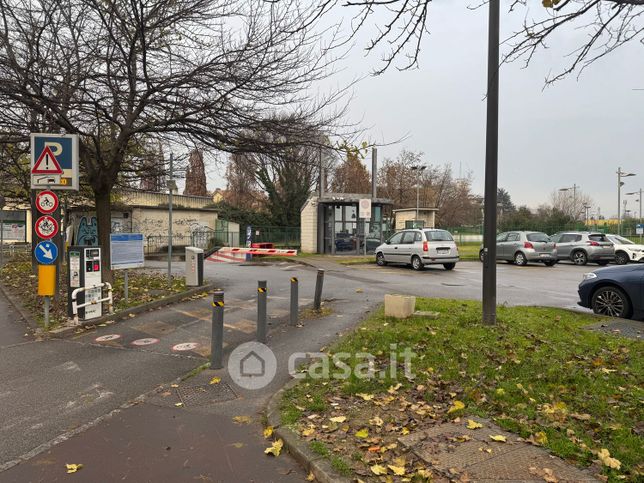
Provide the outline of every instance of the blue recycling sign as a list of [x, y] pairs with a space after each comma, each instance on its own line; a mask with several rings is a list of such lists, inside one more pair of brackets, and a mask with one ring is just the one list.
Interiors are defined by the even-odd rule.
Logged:
[[49, 264], [53, 264], [57, 260], [58, 256], [58, 248], [56, 244], [50, 241], [43, 241], [38, 243], [35, 249], [34, 255], [38, 263], [44, 265]]
[[63, 135], [39, 133], [31, 133], [31, 189], [78, 190], [78, 135]]

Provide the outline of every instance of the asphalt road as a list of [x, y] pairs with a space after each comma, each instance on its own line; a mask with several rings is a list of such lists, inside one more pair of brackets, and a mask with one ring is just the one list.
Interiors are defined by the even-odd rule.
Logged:
[[[24, 340], [24, 326], [0, 299], [0, 369], [0, 470], [31, 458], [35, 472], [41, 462], [32, 456], [66, 445], [66, 440], [100, 422], [105, 415], [126, 405], [136, 397], [177, 379], [208, 359], [210, 334], [210, 303], [202, 299], [155, 311], [66, 340]], [[238, 265], [206, 263], [206, 278], [217, 282], [226, 292], [225, 328], [226, 354], [242, 342], [254, 339], [257, 280], [267, 280], [269, 288], [270, 345], [278, 360], [278, 374], [272, 384], [261, 391], [247, 394], [241, 391], [242, 399], [218, 405], [211, 413], [227, 419], [243, 410], [258, 413], [273, 392], [289, 379], [285, 361], [293, 351], [316, 351], [353, 326], [388, 293], [402, 293], [422, 296], [479, 299], [481, 294], [481, 263], [461, 262], [453, 272], [434, 267], [418, 273], [404, 267], [379, 267], [372, 265], [348, 267], [319, 262], [326, 270], [324, 297], [334, 307], [334, 313], [322, 320], [307, 321], [301, 329], [285, 326], [289, 297], [290, 277], [297, 276], [300, 281], [300, 303], [305, 304], [312, 302], [317, 268], [286, 262], [268, 265]], [[595, 268], [560, 264], [552, 268], [537, 266], [520, 267], [498, 264], [498, 303], [576, 308], [576, 288], [584, 273]], [[1, 474], [0, 481], [20, 481], [21, 465]], [[173, 347], [186, 341], [195, 344], [191, 351], [177, 351]], [[96, 337], [117, 334], [119, 339], [100, 343]], [[152, 338], [157, 342], [139, 347], [132, 342]], [[181, 272], [184, 264], [175, 262], [173, 270]], [[150, 268], [164, 268], [164, 263], [150, 263]]]

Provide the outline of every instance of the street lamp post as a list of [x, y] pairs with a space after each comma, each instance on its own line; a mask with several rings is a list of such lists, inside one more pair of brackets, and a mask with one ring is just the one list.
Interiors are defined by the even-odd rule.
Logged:
[[577, 197], [576, 198], [577, 189], [580, 187], [574, 183], [572, 187], [562, 188], [559, 189], [560, 192], [567, 192], [572, 191], [573, 195], [573, 206], [572, 204], [573, 211], [572, 209], [575, 222], [577, 221], [577, 216], [578, 214], [576, 205], [576, 201]]
[[618, 191], [618, 227], [617, 234], [621, 236], [621, 188], [624, 183], [621, 180], [622, 178], [627, 177], [636, 176], [632, 173], [623, 172], [619, 166], [618, 168], [617, 174], [618, 180], [618, 187], [617, 185]]
[[425, 170], [428, 167], [425, 165], [415, 165], [410, 167], [412, 170], [417, 172], [416, 189], [417, 187], [416, 208], [416, 222], [415, 224], [416, 226], [419, 220], [419, 196], [420, 182], [420, 178], [421, 172]]
[[[639, 223], [642, 224], [643, 217], [642, 212], [642, 199], [643, 189], [641, 188], [640, 187], [639, 191], [635, 192], [626, 193], [626, 195], [639, 195], [639, 199], [634, 200], [639, 203]], [[640, 242], [642, 238], [642, 235], [640, 235]]]
[[496, 267], [497, 194], [498, 186], [498, 148], [499, 116], [499, 54], [500, 32], [500, 0], [489, 0], [488, 44], [487, 77], [486, 130], [485, 177], [484, 208], [484, 255], [482, 289], [482, 312], [483, 324], [496, 325], [496, 284], [497, 280]]
[[585, 213], [585, 224], [586, 228], [588, 228], [589, 222], [589, 209], [592, 207], [588, 204], [584, 204], [583, 209], [584, 207]]

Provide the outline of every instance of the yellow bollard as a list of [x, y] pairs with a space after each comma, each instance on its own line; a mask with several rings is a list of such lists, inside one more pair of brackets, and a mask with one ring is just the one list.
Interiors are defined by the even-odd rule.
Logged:
[[56, 276], [56, 265], [38, 265], [38, 296], [55, 296]]

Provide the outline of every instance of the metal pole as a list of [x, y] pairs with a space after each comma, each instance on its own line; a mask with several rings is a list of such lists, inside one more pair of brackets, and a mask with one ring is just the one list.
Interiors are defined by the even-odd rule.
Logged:
[[129, 301], [129, 283], [128, 285], [129, 280], [128, 273], [128, 269], [124, 270], [124, 299], [127, 304]]
[[4, 264], [4, 218], [2, 210], [2, 207], [0, 207], [0, 266], [1, 268]]
[[618, 167], [618, 173], [617, 171], [618, 179], [618, 225], [617, 234], [621, 236], [621, 173], [621, 167]]
[[416, 219], [415, 228], [417, 227], [419, 218], [419, 197], [420, 177], [420, 165], [417, 171], [417, 190], [416, 211]]
[[168, 284], [172, 285], [172, 276], [171, 272], [172, 266], [172, 252], [173, 222], [172, 218], [173, 198], [173, 153], [170, 153], [169, 171], [168, 192], [169, 190], [168, 203], [168, 218], [169, 222], [168, 237], [168, 268], [167, 270]]
[[290, 326], [298, 326], [299, 306], [299, 283], [297, 277], [291, 277], [291, 288], [290, 311]]
[[483, 279], [483, 323], [488, 324], [496, 324], [496, 236], [497, 214], [498, 156], [498, 115], [499, 93], [499, 37], [500, 11], [499, 0], [490, 0], [489, 7], [488, 48], [488, 71], [486, 137], [486, 144], [484, 214], [484, 256]]
[[373, 146], [372, 151], [372, 198], [374, 201], [377, 197], [377, 148]]
[[266, 281], [258, 281], [258, 294], [257, 317], [257, 328], [256, 337], [258, 342], [265, 344], [267, 340], [267, 294], [268, 290]]
[[45, 295], [44, 300], [44, 326], [45, 330], [48, 330], [49, 324], [50, 301], [50, 297]]
[[324, 280], [324, 276], [325, 270], [323, 269], [318, 269], [317, 274], [315, 289], [314, 304], [314, 310], [319, 311], [321, 310], [321, 300]]
[[[642, 223], [643, 216], [642, 213], [642, 192], [643, 192], [642, 188], [640, 188], [639, 193], [639, 218], [640, 226]], [[640, 245], [642, 242], [642, 234], [640, 234]]]
[[211, 348], [211, 369], [219, 369], [223, 368], [223, 331], [224, 309], [224, 291], [216, 291], [213, 295], [212, 308], [213, 306], [212, 321]]

